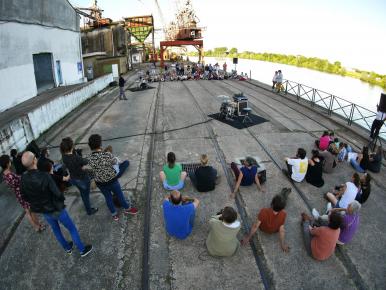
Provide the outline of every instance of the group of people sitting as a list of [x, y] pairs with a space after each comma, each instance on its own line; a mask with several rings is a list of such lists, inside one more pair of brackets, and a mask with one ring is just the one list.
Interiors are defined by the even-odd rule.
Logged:
[[[331, 173], [340, 161], [348, 160], [357, 171], [353, 174], [351, 180], [336, 187], [334, 191], [325, 193], [325, 198], [329, 201], [327, 204], [326, 214], [320, 214], [318, 210], [312, 209], [313, 218], [304, 213], [302, 215], [304, 238], [307, 250], [315, 259], [322, 260], [326, 259], [333, 253], [336, 244], [345, 244], [351, 241], [358, 227], [360, 219], [359, 214], [361, 207], [368, 199], [371, 191], [371, 184], [372, 176], [366, 171], [379, 172], [381, 167], [382, 153], [381, 147], [372, 155], [368, 155], [368, 148], [364, 147], [361, 154], [354, 153], [349, 145], [339, 141], [333, 134], [326, 131], [315, 143], [317, 149], [312, 150], [312, 156], [309, 160], [306, 155], [306, 151], [302, 148], [298, 148], [296, 156], [292, 158], [284, 158], [288, 169], [282, 169], [284, 174], [288, 176], [293, 182], [301, 182], [305, 179], [309, 183], [317, 187], [322, 187], [324, 184], [323, 173]], [[358, 173], [363, 173], [362, 177]]]
[[[189, 177], [194, 187], [200, 192], [206, 192], [214, 190], [219, 178], [217, 170], [208, 164], [208, 156], [205, 154], [201, 156], [200, 162], [200, 166], [190, 173], [182, 171], [182, 165], [177, 163], [175, 154], [172, 152], [167, 153], [167, 164], [164, 165], [160, 174], [160, 179], [165, 190], [172, 191], [165, 198], [163, 202], [163, 211], [166, 231], [169, 235], [179, 239], [185, 239], [191, 234], [194, 224], [195, 212], [200, 203], [199, 199], [183, 196], [180, 191], [184, 188], [187, 176]], [[238, 250], [240, 243], [237, 237], [241, 227], [241, 223], [238, 219], [236, 210], [230, 206], [226, 206], [209, 219], [209, 231], [206, 243], [209, 254], [215, 256], [231, 256]], [[284, 231], [284, 227], [286, 216], [284, 209], [286, 205], [288, 195], [292, 190], [289, 188], [284, 188], [279, 195], [274, 196], [270, 207], [261, 209], [257, 217], [256, 222], [252, 228], [250, 233], [241, 240], [241, 245], [246, 245], [258, 229], [269, 234], [279, 232], [281, 246], [284, 251], [290, 250], [285, 242]], [[261, 184], [265, 181], [259, 172], [257, 163], [255, 159], [251, 157], [246, 157], [241, 164], [231, 162], [231, 168], [234, 175], [236, 184], [230, 196], [235, 197], [238, 191], [240, 186], [252, 186], [254, 183], [259, 191], [265, 191]]]
[[[88, 255], [92, 250], [92, 245], [86, 245], [82, 242], [77, 229], [66, 209], [64, 193], [66, 186], [73, 185], [78, 189], [87, 215], [94, 215], [99, 209], [91, 205], [90, 197], [91, 177], [104, 196], [106, 203], [114, 221], [119, 221], [117, 206], [122, 207], [125, 215], [136, 215], [138, 211], [124, 195], [119, 180], [129, 165], [128, 159], [122, 162], [112, 154], [112, 146], [102, 147], [102, 139], [100, 135], [94, 134], [89, 137], [88, 144], [92, 152], [86, 157], [82, 157], [81, 150], [75, 149], [73, 140], [69, 137], [63, 138], [60, 147], [62, 158], [62, 164], [55, 164], [49, 157], [49, 152], [47, 148], [40, 150], [34, 146], [19, 154], [13, 149], [11, 153], [12, 157], [3, 154], [0, 158], [0, 165], [3, 170], [3, 179], [14, 192], [18, 201], [25, 211], [28, 219], [35, 230], [42, 233], [46, 226], [40, 221], [36, 213], [42, 214], [49, 225], [58, 241], [67, 253], [71, 254], [75, 243], [82, 257]], [[72, 241], [67, 241], [62, 233], [59, 222], [70, 232]], [[13, 166], [17, 172], [13, 172]]]
[[240, 76], [235, 70], [227, 71], [227, 64], [223, 63], [222, 70], [217, 62], [215, 65], [210, 64], [190, 63], [186, 64], [177, 62], [169, 65], [167, 64], [164, 65], [164, 69], [159, 73], [156, 72], [155, 69], [148, 70], [140, 75], [141, 79], [147, 82], [173, 81], [196, 80], [222, 80], [227, 79], [248, 80], [248, 75], [243, 73], [242, 72]]

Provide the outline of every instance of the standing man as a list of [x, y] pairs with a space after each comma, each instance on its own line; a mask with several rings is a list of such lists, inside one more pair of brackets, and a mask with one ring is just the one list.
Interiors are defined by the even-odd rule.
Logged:
[[223, 68], [224, 73], [228, 72], [227, 71], [227, 63], [225, 62], [224, 61]]
[[272, 89], [273, 91], [277, 82], [277, 79], [278, 71], [275, 71], [272, 81], [273, 85], [272, 84]]
[[[48, 173], [44, 172], [38, 171], [37, 166], [37, 159], [33, 153], [29, 151], [25, 151], [22, 157], [22, 163], [28, 170], [22, 175], [21, 184], [21, 197], [30, 204], [30, 211], [37, 213], [42, 213], [47, 222], [51, 227], [55, 236], [64, 249], [68, 254], [72, 253], [74, 242], [82, 257], [87, 256], [92, 250], [92, 245], [84, 245], [80, 238], [78, 231], [71, 218], [65, 208], [64, 200], [65, 200], [63, 193], [59, 190], [54, 181]], [[73, 241], [67, 241], [63, 235], [59, 226], [59, 222], [63, 224], [69, 231]]]
[[282, 88], [283, 76], [283, 75], [281, 71], [282, 70], [278, 70], [278, 73], [276, 79], [277, 84], [276, 82], [277, 93], [278, 92], [279, 94]]
[[378, 135], [380, 130], [383, 125], [386, 118], [386, 113], [381, 111], [380, 112], [379, 105], [377, 105], [377, 112], [376, 117], [373, 122], [372, 125], [370, 135], [371, 140], [372, 139], [374, 139], [379, 136]]
[[125, 80], [123, 77], [123, 74], [120, 74], [119, 83], [119, 88], [120, 92], [119, 96], [119, 100], [127, 100], [126, 95], [125, 97], [124, 86], [126, 81]]

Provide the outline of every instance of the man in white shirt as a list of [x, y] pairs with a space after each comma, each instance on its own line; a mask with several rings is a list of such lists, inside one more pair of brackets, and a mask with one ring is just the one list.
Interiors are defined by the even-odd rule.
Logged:
[[277, 81], [276, 85], [277, 91], [279, 94], [282, 88], [283, 76], [283, 75], [281, 71], [282, 70], [278, 70], [278, 73], [276, 77], [276, 83]]
[[381, 128], [383, 125], [386, 118], [386, 113], [379, 110], [379, 106], [377, 104], [377, 112], [376, 117], [373, 122], [372, 125], [370, 134], [370, 138], [373, 139], [377, 137]]
[[288, 170], [284, 169], [282, 169], [283, 173], [289, 177], [294, 181], [298, 182], [302, 182], [305, 177], [307, 171], [308, 165], [308, 160], [306, 156], [306, 151], [302, 148], [298, 148], [297, 154], [295, 158], [285, 158]]
[[272, 80], [273, 86], [272, 84], [272, 89], [273, 91], [276, 85], [277, 81], [277, 79], [278, 71], [275, 71], [275, 73]]
[[358, 194], [360, 186], [360, 178], [358, 174], [359, 173], [354, 173], [351, 179], [351, 181], [345, 183], [337, 188], [338, 191], [335, 193], [329, 193], [331, 192], [326, 193], [325, 197], [332, 203], [335, 208], [343, 208], [347, 209], [347, 208], [351, 202], [355, 200], [357, 194]]

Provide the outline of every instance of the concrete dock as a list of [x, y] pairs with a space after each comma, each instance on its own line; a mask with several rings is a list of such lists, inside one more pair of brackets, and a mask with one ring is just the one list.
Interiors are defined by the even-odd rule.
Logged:
[[[300, 223], [300, 212], [309, 212], [312, 207], [322, 210], [327, 204], [322, 195], [338, 184], [348, 181], [354, 171], [347, 162], [339, 163], [333, 173], [324, 175], [325, 184], [321, 189], [304, 182], [293, 185], [280, 171], [285, 167], [284, 158], [295, 154], [298, 147], [306, 148], [308, 157], [314, 147], [314, 140], [326, 129], [334, 130], [337, 137], [348, 142], [357, 150], [366, 143], [365, 131], [349, 129], [338, 117], [331, 118], [320, 112], [295, 101], [289, 97], [272, 93], [267, 86], [254, 82], [227, 81], [193, 81], [153, 83], [151, 89], [136, 92], [126, 91], [127, 101], [118, 100], [118, 88], [109, 88], [92, 101], [78, 108], [38, 139], [41, 145], [52, 145], [51, 159], [59, 161], [61, 157], [57, 146], [63, 137], [72, 136], [86, 156], [90, 151], [86, 144], [89, 136], [95, 132], [103, 136], [105, 146], [112, 145], [115, 153], [121, 160], [129, 159], [130, 167], [120, 180], [124, 193], [132, 197], [140, 213], [134, 217], [126, 217], [121, 213], [119, 222], [113, 221], [101, 193], [96, 189], [91, 194], [91, 203], [100, 209], [95, 215], [87, 217], [78, 190], [72, 186], [66, 193], [66, 205], [84, 241], [93, 244], [96, 251], [82, 259], [76, 251], [69, 257], [58, 244], [49, 228], [41, 234], [35, 233], [27, 220], [20, 215], [22, 211], [10, 192], [1, 194], [0, 203], [2, 211], [1, 234], [7, 235], [8, 240], [0, 257], [0, 289], [141, 289], [145, 280], [151, 289], [386, 289], [386, 235], [382, 229], [386, 220], [385, 169], [383, 165], [380, 174], [373, 174], [372, 191], [368, 201], [362, 207], [360, 228], [350, 244], [338, 246], [334, 255], [326, 261], [319, 262], [308, 256], [304, 247]], [[161, 204], [167, 193], [160, 184], [158, 175], [169, 151], [176, 152], [177, 162], [198, 162], [200, 154], [207, 153], [211, 163], [221, 175], [220, 183], [212, 193], [196, 193], [188, 178], [182, 194], [199, 198], [201, 204], [197, 211], [193, 233], [185, 240], [181, 241], [168, 236], [164, 228]], [[278, 234], [268, 235], [258, 231], [251, 245], [244, 246], [231, 258], [216, 258], [209, 255], [204, 244], [209, 230], [208, 219], [226, 205], [231, 205], [238, 210], [243, 227], [240, 233], [240, 239], [246, 234], [260, 209], [270, 206], [271, 198], [284, 187], [293, 188], [287, 204], [286, 239], [291, 251], [285, 254], [280, 248]], [[258, 192], [255, 187], [242, 187], [236, 200], [229, 198], [232, 182], [228, 166], [235, 158], [246, 155], [259, 156], [267, 169], [266, 193]], [[208, 117], [219, 111], [221, 101], [217, 95], [231, 95], [242, 91], [248, 98], [252, 112], [268, 121], [248, 128], [238, 129]], [[143, 269], [144, 245], [148, 242], [148, 268]], [[150, 221], [149, 235], [146, 234], [145, 214], [148, 209]], [[136, 75], [130, 75], [128, 83], [134, 82]], [[146, 203], [150, 193], [150, 204]]]

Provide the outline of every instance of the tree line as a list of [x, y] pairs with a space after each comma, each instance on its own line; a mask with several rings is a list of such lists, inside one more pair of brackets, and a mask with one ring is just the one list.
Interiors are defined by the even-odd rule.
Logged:
[[[382, 75], [371, 71], [366, 71], [357, 69], [349, 70], [342, 66], [341, 62], [337, 61], [332, 63], [325, 59], [314, 57], [307, 57], [300, 55], [290, 55], [270, 53], [259, 53], [248, 51], [240, 52], [235, 48], [228, 49], [227, 47], [218, 47], [211, 50], [204, 51], [204, 55], [208, 57], [224, 57], [245, 59], [265, 61], [290, 65], [300, 67], [316, 70], [323, 72], [356, 78], [373, 85], [377, 85], [383, 88], [386, 88], [386, 75]], [[198, 52], [193, 52], [189, 54], [196, 57]]]

